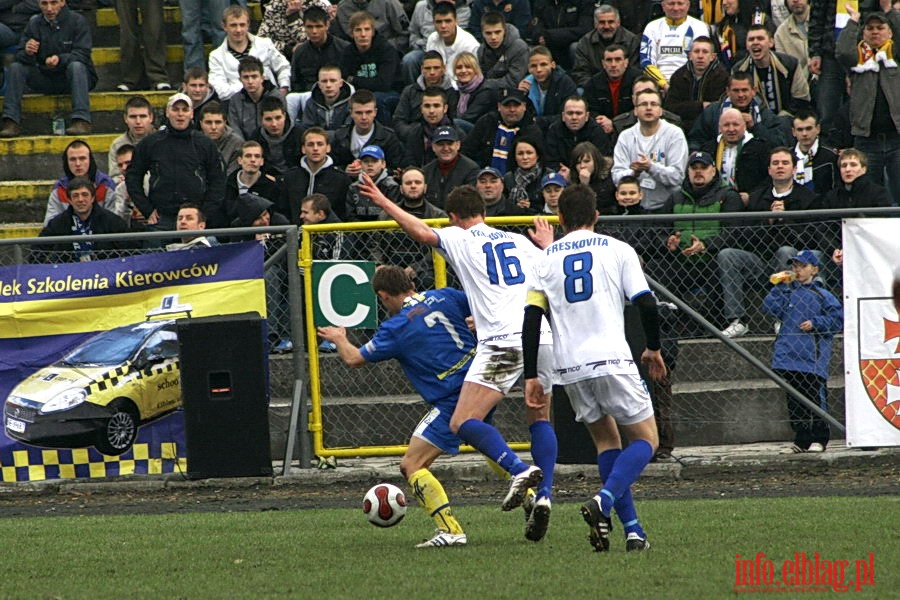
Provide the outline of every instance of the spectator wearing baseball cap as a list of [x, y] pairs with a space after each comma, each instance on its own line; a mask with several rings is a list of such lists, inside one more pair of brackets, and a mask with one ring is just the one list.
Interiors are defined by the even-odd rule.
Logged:
[[[826, 409], [827, 390], [826, 386], [834, 336], [843, 328], [843, 311], [839, 300], [827, 290], [816, 276], [819, 270], [819, 258], [813, 250], [803, 249], [789, 260], [793, 280], [776, 283], [763, 301], [763, 311], [781, 322], [775, 342], [771, 364], [772, 369], [793, 387], [816, 405]], [[782, 453], [824, 452], [830, 437], [829, 425], [805, 404], [787, 394], [787, 406], [794, 437], [793, 445], [785, 449]]]
[[[166, 107], [167, 127], [147, 136], [137, 145], [125, 178], [128, 193], [134, 204], [144, 217], [149, 230], [175, 230], [178, 209], [185, 202], [192, 202], [200, 206], [207, 217], [208, 227], [214, 228], [226, 225], [223, 207], [225, 188], [225, 176], [220, 153], [212, 140], [193, 127], [193, 106], [189, 96], [177, 92], [168, 99]], [[156, 180], [147, 193], [144, 189], [144, 176], [152, 171]]]
[[[705, 152], [694, 152], [689, 155], [687, 173], [680, 188], [669, 195], [660, 212], [685, 215], [686, 219], [673, 222], [664, 243], [660, 258], [659, 270], [654, 276], [659, 278], [665, 286], [680, 293], [687, 293], [699, 288], [713, 290], [717, 284], [714, 274], [714, 262], [712, 258], [718, 250], [724, 224], [718, 221], [686, 220], [693, 214], [736, 212], [743, 211], [744, 205], [738, 193], [722, 184], [712, 155]], [[708, 306], [699, 307], [708, 320], [718, 313], [718, 307], [711, 301]]]
[[524, 91], [514, 88], [503, 88], [498, 95], [497, 110], [486, 114], [479, 118], [472, 130], [467, 136], [462, 146], [462, 152], [481, 165], [491, 165], [504, 175], [508, 169], [509, 150], [517, 136], [527, 136], [533, 139], [541, 139], [542, 133], [534, 118], [530, 103]]
[[550, 172], [543, 177], [541, 181], [541, 188], [544, 201], [544, 207], [542, 212], [546, 214], [558, 214], [558, 208], [559, 198], [564, 188], [567, 187], [567, 181], [563, 176], [555, 172]]
[[505, 216], [516, 214], [509, 202], [505, 189], [503, 177], [495, 167], [485, 167], [480, 170], [477, 175], [475, 187], [481, 197], [485, 203], [485, 216]]
[[357, 181], [353, 182], [348, 190], [346, 203], [348, 216], [348, 221], [376, 221], [381, 210], [367, 198], [359, 193], [359, 184], [363, 175], [368, 175], [388, 198], [395, 200], [400, 194], [399, 185], [388, 171], [384, 151], [379, 145], [367, 145], [360, 150], [358, 158], [361, 164], [361, 171]]
[[474, 184], [479, 170], [478, 164], [466, 156], [460, 153], [461, 146], [459, 133], [453, 126], [447, 125], [436, 128], [432, 137], [432, 150], [436, 158], [425, 165], [424, 170], [425, 177], [428, 188], [426, 199], [439, 208], [444, 209], [447, 196], [455, 187], [468, 184]]

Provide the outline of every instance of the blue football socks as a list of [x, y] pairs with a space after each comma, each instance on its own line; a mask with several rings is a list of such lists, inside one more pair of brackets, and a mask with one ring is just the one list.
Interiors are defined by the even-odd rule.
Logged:
[[476, 449], [485, 456], [495, 462], [507, 472], [514, 476], [527, 469], [527, 465], [523, 463], [505, 441], [499, 431], [491, 425], [477, 419], [469, 419], [460, 426], [457, 432], [459, 438]]
[[[633, 532], [638, 534], [642, 538], [646, 537], [637, 516], [636, 508], [634, 504], [630, 486], [613, 502], [610, 497], [609, 484], [610, 475], [619, 458], [624, 453], [619, 448], [605, 451], [599, 455], [597, 459], [600, 477], [604, 482], [604, 488], [599, 495], [601, 499], [601, 510], [608, 511], [610, 506], [614, 508], [626, 534]], [[604, 513], [608, 515], [609, 511]]]
[[543, 479], [536, 491], [537, 497], [551, 498], [554, 472], [558, 451], [558, 446], [556, 434], [550, 422], [541, 420], [533, 423], [529, 427], [531, 438], [531, 452], [534, 464], [543, 471]]

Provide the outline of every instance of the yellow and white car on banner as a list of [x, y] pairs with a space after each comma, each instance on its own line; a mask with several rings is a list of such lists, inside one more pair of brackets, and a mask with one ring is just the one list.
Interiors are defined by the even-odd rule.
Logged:
[[[5, 434], [27, 444], [60, 448], [95, 447], [106, 455], [119, 455], [128, 451], [134, 443], [140, 425], [169, 413], [181, 405], [181, 393], [177, 335], [173, 318], [123, 326], [96, 335], [74, 349], [58, 361], [36, 372], [15, 387], [6, 400], [4, 410]], [[162, 303], [181, 310], [153, 309], [147, 317], [186, 311], [175, 299]]]

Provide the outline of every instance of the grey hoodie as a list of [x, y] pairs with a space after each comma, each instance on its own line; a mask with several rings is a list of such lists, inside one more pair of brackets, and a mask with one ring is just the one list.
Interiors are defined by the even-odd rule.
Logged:
[[484, 85], [490, 89], [515, 88], [528, 73], [528, 46], [521, 38], [518, 31], [514, 26], [507, 24], [505, 37], [499, 48], [493, 49], [483, 42], [478, 51], [478, 58], [485, 80]]

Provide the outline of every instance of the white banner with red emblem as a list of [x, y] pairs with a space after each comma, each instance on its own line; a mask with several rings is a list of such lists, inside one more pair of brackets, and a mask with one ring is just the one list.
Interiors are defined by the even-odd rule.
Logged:
[[891, 300], [891, 289], [895, 271], [900, 263], [900, 218], [884, 219], [846, 219], [843, 224], [844, 288], [845, 323], [844, 336], [847, 445], [852, 446], [900, 446], [900, 317]]

